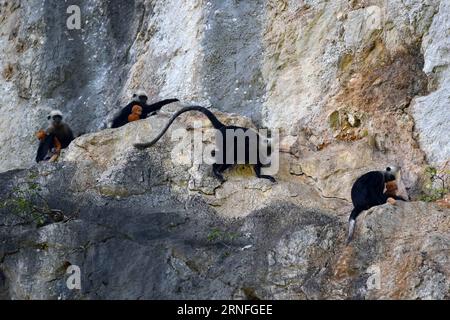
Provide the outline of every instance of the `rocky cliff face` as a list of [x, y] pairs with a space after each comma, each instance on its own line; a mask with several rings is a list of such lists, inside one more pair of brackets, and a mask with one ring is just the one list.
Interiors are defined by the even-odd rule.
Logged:
[[[414, 202], [376, 207], [359, 217], [355, 239], [349, 247], [345, 246], [348, 213], [351, 208], [348, 201], [324, 197], [312, 178], [294, 175], [287, 170], [280, 171], [277, 184], [257, 178], [243, 168], [227, 172], [227, 181], [221, 184], [212, 176], [208, 165], [195, 166], [172, 161], [171, 155], [175, 142], [170, 141], [170, 134], [152, 149], [139, 152], [130, 145], [137, 133], [154, 136], [168, 116], [161, 115], [150, 120], [133, 123], [121, 128], [83, 136], [72, 144], [61, 163], [42, 165], [29, 170], [12, 171], [2, 174], [0, 189], [4, 199], [16, 199], [2, 210], [0, 227], [1, 297], [19, 299], [243, 299], [438, 299], [449, 298], [450, 276], [448, 251], [450, 242], [450, 211], [432, 203]], [[68, 290], [66, 269], [73, 264], [81, 268], [81, 290]], [[27, 201], [41, 209], [32, 215], [15, 209], [27, 209]], [[59, 218], [50, 213], [45, 208], [61, 210]], [[174, 129], [184, 126], [182, 120]]]
[[[449, 211], [434, 204], [419, 202], [389, 204], [370, 210], [359, 218], [355, 242], [349, 247], [344, 247], [351, 184], [361, 174], [394, 163], [402, 166], [401, 192], [417, 199], [423, 186], [426, 166], [446, 167], [449, 156], [450, 103], [449, 38], [450, 5], [445, 1], [174, 1], [71, 1], [81, 9], [82, 30], [67, 30], [67, 2], [44, 0], [2, 1], [0, 9], [1, 90], [0, 99], [0, 128], [5, 137], [0, 149], [0, 197], [3, 202], [13, 197], [17, 201], [0, 209], [0, 298], [277, 298], [300, 299], [339, 298], [449, 298]], [[278, 129], [282, 143], [277, 185], [257, 178], [246, 168], [231, 169], [223, 185], [210, 175], [210, 166], [171, 160], [174, 143], [169, 137], [175, 128], [190, 128], [192, 121], [204, 119], [194, 114], [182, 117], [159, 145], [145, 151], [133, 150], [132, 143], [154, 137], [173, 110], [191, 102], [214, 108], [224, 122]], [[45, 126], [47, 112], [54, 107], [62, 110], [77, 133], [86, 133], [73, 142], [58, 164], [32, 165], [37, 145], [33, 132]], [[174, 96], [182, 100], [157, 116], [114, 130], [103, 130], [112, 113], [117, 112], [137, 88], [144, 88], [154, 101]], [[65, 269], [72, 264], [82, 269], [82, 291], [70, 291], [65, 284]], [[63, 211], [58, 220], [46, 211], [35, 216], [18, 215], [13, 208], [28, 210], [31, 203]]]

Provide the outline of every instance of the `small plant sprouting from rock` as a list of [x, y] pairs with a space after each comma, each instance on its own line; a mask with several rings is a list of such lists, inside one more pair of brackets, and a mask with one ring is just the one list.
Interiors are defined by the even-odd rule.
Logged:
[[443, 197], [450, 192], [449, 184], [450, 176], [450, 170], [439, 170], [433, 167], [427, 167], [425, 171], [426, 178], [428, 182], [426, 183], [423, 194], [420, 198], [421, 201], [429, 202], [433, 202], [443, 198]]
[[236, 233], [228, 232], [222, 230], [218, 228], [213, 228], [207, 237], [208, 242], [213, 242], [217, 241], [222, 243], [226, 241], [231, 241], [235, 240], [238, 236]]
[[64, 218], [62, 211], [50, 208], [47, 200], [42, 195], [42, 188], [39, 183], [36, 182], [36, 175], [30, 174], [26, 180], [14, 187], [6, 199], [0, 202], [0, 209], [6, 209], [27, 222], [35, 222], [38, 227], [44, 225], [48, 219], [54, 222], [62, 221]]
[[219, 237], [220, 238], [221, 233], [220, 229], [216, 228], [213, 228], [209, 234], [208, 233], [207, 240], [210, 242], [216, 241]]

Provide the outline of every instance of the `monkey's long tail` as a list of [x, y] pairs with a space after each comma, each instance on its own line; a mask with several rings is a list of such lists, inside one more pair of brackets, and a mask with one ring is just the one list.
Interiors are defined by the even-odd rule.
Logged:
[[165, 133], [177, 117], [186, 112], [191, 111], [197, 111], [201, 112], [206, 115], [211, 122], [215, 129], [218, 129], [224, 126], [217, 118], [212, 112], [205, 108], [200, 106], [189, 106], [181, 109], [174, 114], [172, 116], [169, 121], [163, 129], [158, 135], [158, 136], [151, 141], [147, 143], [137, 143], [133, 146], [139, 149], [144, 149], [150, 147], [156, 143]]
[[349, 220], [348, 235], [346, 244], [348, 245], [351, 241], [353, 237], [355, 225], [356, 223], [356, 217], [364, 210], [362, 210], [358, 208], [354, 208], [351, 213], [350, 216]]
[[180, 101], [179, 100], [175, 98], [173, 99], [166, 99], [152, 104], [148, 106], [148, 110], [149, 109], [152, 111], [157, 111], [161, 109], [164, 106], [168, 104], [169, 104]]

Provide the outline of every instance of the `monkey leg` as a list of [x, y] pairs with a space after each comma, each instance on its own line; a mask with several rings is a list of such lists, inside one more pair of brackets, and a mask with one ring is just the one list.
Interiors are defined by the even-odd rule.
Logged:
[[54, 140], [53, 140], [57, 156], [58, 154], [58, 157], [60, 153], [62, 148], [62, 144], [61, 143], [57, 137], [54, 137]]
[[255, 164], [254, 167], [255, 173], [258, 178], [262, 178], [267, 179], [274, 183], [276, 183], [276, 181], [272, 176], [266, 175], [262, 175], [261, 172], [261, 164]]
[[58, 138], [54, 137], [53, 142], [55, 147], [54, 149], [54, 153], [49, 160], [49, 162], [56, 162], [59, 158], [59, 156], [61, 152], [62, 146]]
[[50, 162], [52, 163], [57, 161], [59, 157], [59, 155], [60, 154], [56, 153], [49, 159], [49, 163]]

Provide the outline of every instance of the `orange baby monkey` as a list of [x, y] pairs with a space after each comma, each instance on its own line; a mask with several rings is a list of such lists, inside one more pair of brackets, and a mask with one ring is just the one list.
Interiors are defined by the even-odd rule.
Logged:
[[41, 141], [45, 139], [47, 135], [45, 131], [44, 130], [40, 130], [36, 132], [36, 137], [39, 138], [37, 139]]
[[54, 162], [58, 159], [62, 146], [60, 142], [54, 134], [47, 134], [45, 130], [40, 130], [35, 134], [39, 141], [40, 141], [40, 145], [38, 151], [38, 155], [36, 159], [37, 162], [43, 161], [47, 158], [49, 162]]
[[406, 201], [403, 197], [397, 196], [398, 187], [396, 181], [394, 180], [392, 181], [386, 182], [385, 186], [386, 188], [386, 190], [384, 194], [387, 198], [387, 202], [391, 204], [395, 204], [396, 202], [396, 200]]
[[134, 105], [132, 108], [132, 112], [131, 113], [128, 117], [128, 122], [131, 122], [136, 121], [141, 119], [142, 111], [142, 107], [138, 105]]

